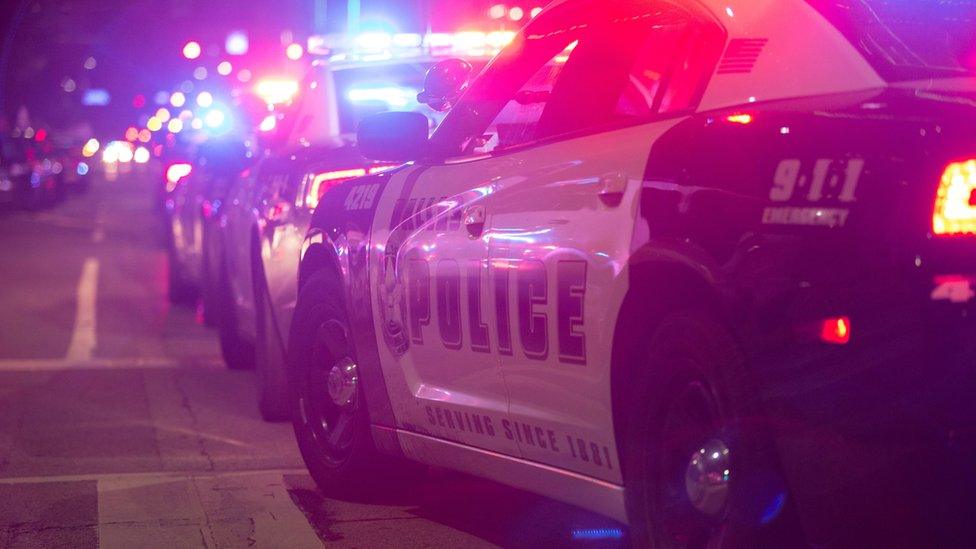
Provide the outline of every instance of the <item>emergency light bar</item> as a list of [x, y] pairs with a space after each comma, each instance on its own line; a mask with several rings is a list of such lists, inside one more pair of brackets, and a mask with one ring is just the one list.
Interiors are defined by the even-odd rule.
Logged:
[[454, 33], [429, 33], [425, 35], [414, 33], [403, 33], [365, 32], [353, 36], [337, 34], [331, 35], [313, 35], [308, 39], [307, 48], [308, 53], [318, 56], [341, 56], [341, 59], [386, 59], [426, 55], [456, 55], [468, 57], [493, 56], [512, 41], [517, 33], [510, 31], [495, 31], [489, 32], [466, 31]]

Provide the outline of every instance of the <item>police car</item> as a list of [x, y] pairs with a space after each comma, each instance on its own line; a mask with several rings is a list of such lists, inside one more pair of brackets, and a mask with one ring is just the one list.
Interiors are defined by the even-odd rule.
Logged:
[[360, 125], [359, 150], [377, 161], [410, 161], [400, 168], [345, 183], [324, 194], [302, 248], [298, 299], [288, 349], [296, 436], [309, 470], [323, 489], [366, 482], [387, 471], [387, 456], [458, 469], [578, 505], [628, 523], [635, 544], [669, 547], [892, 543], [903, 545], [960, 543], [972, 511], [976, 371], [972, 352], [976, 225], [976, 56], [974, 2], [851, 0], [565, 0], [548, 6], [469, 86], [453, 69], [433, 72], [424, 98], [452, 109], [432, 137], [421, 114], [385, 112]]
[[327, 190], [347, 180], [392, 168], [397, 164], [366, 161], [355, 147], [356, 130], [362, 118], [391, 109], [412, 109], [434, 126], [444, 115], [416, 101], [428, 69], [437, 62], [458, 55], [481, 67], [515, 33], [466, 31], [461, 33], [403, 34], [365, 33], [346, 37], [328, 36], [313, 37], [311, 52], [318, 55], [296, 96], [281, 116], [272, 114], [262, 122], [259, 133], [274, 135], [262, 158], [228, 186], [226, 192], [205, 202], [221, 205], [213, 209], [204, 238], [205, 256], [205, 304], [214, 314], [226, 363], [233, 368], [256, 366], [259, 376], [259, 407], [266, 420], [290, 418], [284, 362], [285, 344], [297, 294], [298, 255], [314, 209]]

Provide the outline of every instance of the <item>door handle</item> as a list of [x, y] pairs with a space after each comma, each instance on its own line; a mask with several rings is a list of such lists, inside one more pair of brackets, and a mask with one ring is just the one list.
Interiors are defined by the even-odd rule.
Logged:
[[627, 187], [628, 179], [626, 174], [619, 172], [607, 174], [600, 177], [598, 195], [603, 203], [611, 207], [615, 207], [620, 205]]
[[486, 221], [486, 212], [484, 206], [477, 205], [469, 207], [464, 210], [463, 223], [469, 235], [473, 239], [480, 238], [483, 232]]

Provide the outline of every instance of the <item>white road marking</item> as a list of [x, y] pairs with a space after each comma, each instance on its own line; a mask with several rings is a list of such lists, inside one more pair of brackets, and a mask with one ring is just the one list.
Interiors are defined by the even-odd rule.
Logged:
[[0, 360], [0, 372], [20, 372], [57, 371], [83, 368], [97, 370], [126, 369], [142, 369], [211, 368], [224, 369], [222, 359], [216, 358], [209, 360], [182, 360], [162, 358], [90, 358], [85, 360], [63, 359], [8, 359]]
[[97, 344], [96, 331], [96, 310], [99, 262], [96, 258], [87, 258], [84, 264], [77, 289], [77, 307], [74, 328], [66, 359], [70, 361], [86, 361], [90, 359]]

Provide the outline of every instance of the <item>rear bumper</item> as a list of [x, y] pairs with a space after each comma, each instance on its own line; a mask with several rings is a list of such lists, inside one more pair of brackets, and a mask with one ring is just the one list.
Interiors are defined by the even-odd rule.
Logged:
[[853, 317], [854, 337], [850, 345], [837, 347], [815, 344], [795, 346], [788, 355], [768, 360], [761, 381], [769, 422], [779, 451], [786, 480], [797, 505], [809, 542], [841, 545], [890, 542], [900, 545], [955, 545], [972, 536], [970, 523], [976, 514], [976, 307], [971, 299], [967, 304], [932, 301], [929, 289], [892, 298], [884, 307], [851, 306], [860, 313]]

